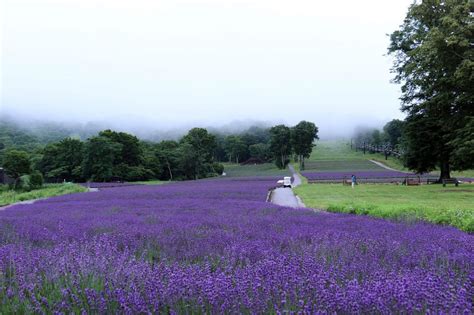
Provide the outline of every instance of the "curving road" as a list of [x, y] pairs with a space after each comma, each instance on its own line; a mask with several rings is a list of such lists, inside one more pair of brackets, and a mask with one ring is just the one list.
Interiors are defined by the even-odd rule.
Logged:
[[[271, 198], [271, 202], [275, 204], [287, 207], [300, 208], [305, 206], [299, 197], [296, 196], [291, 188], [276, 188], [272, 193]], [[289, 165], [289, 168], [293, 175], [292, 187], [298, 187], [302, 182], [300, 177], [295, 170], [292, 165]]]

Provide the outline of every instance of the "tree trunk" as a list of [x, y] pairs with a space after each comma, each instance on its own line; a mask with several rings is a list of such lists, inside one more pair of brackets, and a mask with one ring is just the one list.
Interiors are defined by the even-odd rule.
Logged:
[[445, 161], [442, 161], [440, 167], [440, 176], [439, 180], [441, 183], [443, 179], [450, 179], [450, 167], [449, 162]]
[[285, 157], [282, 153], [281, 155], [281, 162], [282, 168], [285, 168]]
[[171, 169], [169, 161], [167, 161], [167, 166], [169, 173], [170, 180], [174, 179], [173, 178], [173, 175]]
[[301, 165], [300, 169], [303, 170], [304, 170], [305, 166], [304, 160], [304, 156], [301, 156], [300, 161], [301, 161]]

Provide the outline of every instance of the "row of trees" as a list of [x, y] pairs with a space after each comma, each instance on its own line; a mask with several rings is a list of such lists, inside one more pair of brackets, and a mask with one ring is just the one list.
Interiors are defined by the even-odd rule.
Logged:
[[284, 125], [279, 125], [275, 126], [270, 129], [270, 152], [274, 159], [275, 164], [281, 169], [285, 168], [289, 162], [290, 155], [294, 155], [295, 159], [300, 163], [300, 168], [304, 169], [304, 164], [305, 158], [309, 158], [314, 145], [313, 143], [315, 139], [318, 139], [318, 126], [317, 128], [313, 122], [302, 121], [292, 128]]
[[46, 145], [39, 156], [19, 150], [9, 150], [5, 153], [2, 164], [9, 176], [15, 180], [15, 187], [24, 188], [18, 183], [29, 182], [30, 177], [36, 179], [39, 171], [49, 182], [71, 181], [80, 182], [88, 180], [97, 181], [111, 181], [120, 180], [131, 181], [155, 179], [196, 179], [219, 175], [223, 173], [223, 166], [214, 160], [214, 153], [216, 146], [216, 137], [208, 133], [206, 129], [194, 128], [178, 141], [163, 141], [159, 143], [150, 143], [141, 141], [136, 137], [130, 134], [108, 130], [103, 131], [85, 141], [71, 138], [66, 138], [60, 141]]
[[402, 137], [404, 129], [404, 121], [395, 119], [385, 124], [382, 130], [375, 128], [368, 128], [358, 129], [355, 134], [353, 138], [353, 145], [356, 149], [375, 148], [382, 148], [383, 151], [388, 153], [391, 152], [399, 152], [403, 151], [402, 144]]
[[213, 153], [216, 145], [214, 136], [208, 133], [206, 129], [194, 128], [178, 141], [163, 141], [159, 143], [149, 143], [140, 141], [137, 137], [123, 132], [117, 132], [110, 130], [105, 130], [83, 142], [76, 139], [67, 138], [59, 142], [47, 145], [40, 160], [37, 164], [38, 169], [51, 181], [65, 180], [70, 181], [82, 181], [86, 180], [101, 181], [121, 180], [130, 181], [157, 179], [167, 180], [172, 179], [198, 179], [222, 174], [223, 166], [214, 162]]
[[269, 162], [272, 158], [269, 148], [270, 136], [270, 132], [268, 128], [252, 127], [242, 133], [226, 135], [220, 134], [215, 135], [216, 139], [216, 148], [214, 156], [216, 160], [222, 162], [245, 163], [246, 161], [254, 163]]
[[441, 172], [440, 179], [449, 178], [451, 170], [462, 170], [474, 168], [474, 15], [474, 2], [467, 0], [426, 0], [415, 2], [409, 9], [408, 13], [400, 29], [391, 34], [389, 52], [394, 58], [395, 82], [402, 84], [402, 111], [407, 114], [404, 124], [402, 140], [404, 152], [403, 156], [406, 166], [418, 172], [426, 172], [439, 168]]
[[57, 142], [50, 143], [33, 154], [19, 150], [7, 150], [2, 163], [8, 175], [17, 181], [24, 175], [40, 172], [48, 182], [57, 182], [68, 181], [81, 182], [89, 180], [96, 181], [132, 181], [156, 179], [165, 180], [196, 179], [216, 176], [223, 173], [225, 167], [219, 162], [252, 163], [262, 163], [274, 160], [278, 167], [285, 168], [292, 153], [304, 169], [304, 161], [311, 153], [314, 139], [317, 139], [318, 128], [312, 123], [304, 121], [291, 128], [280, 124], [269, 129], [253, 127], [239, 134], [224, 135], [220, 134], [212, 135], [204, 128], [193, 128], [187, 134], [177, 141], [171, 140], [162, 141], [158, 143], [142, 141], [135, 136], [128, 133], [104, 130], [84, 141], [69, 137]]

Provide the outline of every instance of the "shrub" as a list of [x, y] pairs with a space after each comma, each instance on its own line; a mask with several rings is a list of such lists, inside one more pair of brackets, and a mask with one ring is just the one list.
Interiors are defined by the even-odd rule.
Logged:
[[31, 180], [30, 175], [24, 175], [20, 177], [19, 178], [16, 182], [14, 189], [16, 190], [31, 191], [32, 189]]
[[219, 163], [213, 163], [213, 167], [216, 173], [220, 175], [224, 172], [224, 165], [223, 165]]
[[130, 181], [145, 181], [154, 178], [154, 173], [150, 170], [141, 166], [130, 166], [132, 167], [128, 167], [127, 172], [124, 177], [125, 180]]
[[34, 171], [30, 176], [30, 184], [32, 189], [38, 189], [42, 187], [43, 185], [43, 175], [38, 171]]

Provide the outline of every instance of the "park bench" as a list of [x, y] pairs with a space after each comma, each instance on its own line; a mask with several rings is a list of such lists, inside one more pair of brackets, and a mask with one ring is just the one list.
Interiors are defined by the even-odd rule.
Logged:
[[434, 184], [438, 183], [438, 179], [428, 178], [427, 180], [427, 184]]
[[443, 179], [442, 181], [443, 187], [446, 187], [447, 184], [453, 184], [457, 187], [459, 185], [459, 181], [455, 178], [450, 178], [452, 179]]
[[346, 185], [351, 186], [352, 182], [352, 180], [350, 179], [343, 179], [343, 185], [346, 186]]
[[421, 180], [418, 176], [418, 178], [409, 178], [407, 177], [404, 182], [405, 185], [408, 186], [421, 185]]

